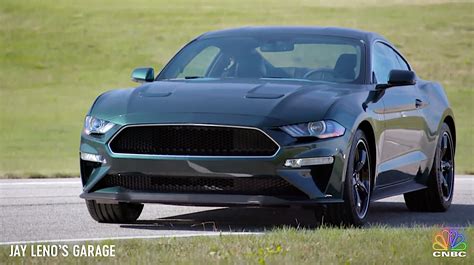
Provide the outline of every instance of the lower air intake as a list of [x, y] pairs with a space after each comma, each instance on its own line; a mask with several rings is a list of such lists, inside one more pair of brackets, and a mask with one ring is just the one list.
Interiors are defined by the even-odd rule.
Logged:
[[106, 175], [99, 183], [96, 189], [111, 187], [121, 187], [129, 190], [145, 192], [176, 193], [197, 193], [220, 194], [260, 195], [287, 197], [303, 197], [308, 198], [305, 194], [280, 177], [276, 176], [248, 177], [249, 178], [226, 177], [222, 178], [218, 177], [181, 177], [154, 176], [142, 175]]

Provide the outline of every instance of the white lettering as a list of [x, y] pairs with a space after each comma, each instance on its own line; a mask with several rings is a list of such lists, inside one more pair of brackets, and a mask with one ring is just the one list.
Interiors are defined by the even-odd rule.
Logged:
[[58, 255], [59, 250], [60, 246], [56, 245], [32, 245], [31, 248], [31, 257], [57, 257]]
[[67, 257], [69, 255], [68, 246], [69, 245], [62, 245], [64, 246], [60, 247], [62, 251], [62, 253], [61, 253], [63, 257]]
[[467, 252], [463, 251], [434, 251], [433, 253], [433, 257], [465, 257], [467, 256]]
[[115, 245], [106, 245], [102, 246], [88, 245], [74, 245], [73, 248], [73, 255], [76, 257], [115, 257]]
[[11, 245], [10, 252], [9, 256], [12, 257], [24, 257], [26, 253], [26, 251], [27, 245]]

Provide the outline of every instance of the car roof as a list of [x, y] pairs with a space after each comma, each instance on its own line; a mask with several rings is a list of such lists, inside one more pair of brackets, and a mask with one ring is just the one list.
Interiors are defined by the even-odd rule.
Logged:
[[376, 33], [362, 30], [339, 27], [323, 27], [301, 26], [257, 26], [253, 27], [243, 27], [220, 30], [208, 32], [201, 35], [196, 39], [201, 39], [217, 37], [234, 36], [257, 36], [263, 34], [281, 33], [308, 34], [322, 35], [331, 36], [352, 38], [362, 40], [367, 43], [371, 43], [374, 39], [380, 39], [389, 42], [384, 37]]

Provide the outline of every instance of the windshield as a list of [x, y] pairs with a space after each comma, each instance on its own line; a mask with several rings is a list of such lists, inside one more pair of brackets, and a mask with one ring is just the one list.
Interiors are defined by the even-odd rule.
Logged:
[[179, 52], [158, 76], [157, 80], [169, 79], [226, 78], [235, 78], [259, 79], [268, 78], [293, 79], [342, 83], [361, 83], [362, 76], [361, 72], [362, 56], [362, 44], [354, 39], [333, 37], [317, 35], [284, 35], [272, 34], [268, 36], [222, 37], [199, 39], [190, 43]]

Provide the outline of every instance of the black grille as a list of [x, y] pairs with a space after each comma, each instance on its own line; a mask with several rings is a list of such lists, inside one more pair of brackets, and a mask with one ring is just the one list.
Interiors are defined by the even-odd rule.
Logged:
[[274, 176], [267, 176], [243, 178], [231, 177], [182, 177], [153, 176], [143, 175], [106, 175], [99, 183], [96, 189], [119, 186], [120, 187], [135, 191], [148, 192], [175, 193], [198, 193], [221, 194], [261, 195], [285, 197], [306, 197], [305, 194], [280, 177]]
[[180, 155], [203, 156], [272, 156], [277, 152], [278, 146], [267, 136], [262, 132], [255, 129], [228, 127], [206, 126], [176, 125], [171, 126], [137, 126], [127, 127], [121, 131], [117, 135], [110, 144], [111, 150], [115, 153], [142, 154], [155, 155]]

